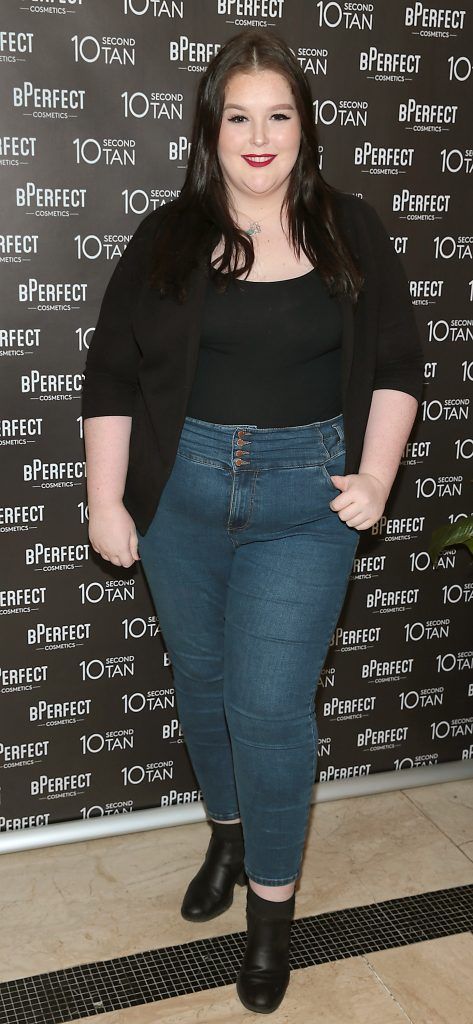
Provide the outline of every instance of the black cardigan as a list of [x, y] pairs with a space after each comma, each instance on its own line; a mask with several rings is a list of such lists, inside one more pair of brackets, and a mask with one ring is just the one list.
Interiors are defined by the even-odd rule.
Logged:
[[[128, 469], [123, 500], [140, 533], [145, 533], [154, 515], [162, 490], [173, 466], [197, 363], [202, 309], [207, 282], [207, 269], [203, 261], [191, 272], [188, 301], [181, 305], [170, 297], [161, 298], [157, 289], [150, 286], [147, 275], [154, 237], [162, 208], [158, 208], [142, 220], [112, 274], [104, 295], [95, 331], [86, 359], [82, 400], [83, 418], [111, 415], [132, 416]], [[364, 199], [340, 192], [334, 200], [341, 229], [366, 278], [356, 306], [347, 298], [339, 298], [343, 321], [342, 350], [342, 404], [346, 443], [345, 473], [358, 472], [373, 389], [388, 388], [410, 393], [420, 402], [423, 386], [424, 358], [404, 267], [376, 210]]]

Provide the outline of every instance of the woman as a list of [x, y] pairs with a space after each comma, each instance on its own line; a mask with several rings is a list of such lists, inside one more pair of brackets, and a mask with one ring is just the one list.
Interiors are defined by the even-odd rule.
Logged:
[[326, 184], [318, 168], [318, 144], [309, 85], [286, 42], [271, 32], [248, 30], [232, 37], [213, 59], [199, 84], [189, 164], [181, 196], [142, 221], [109, 282], [86, 364], [83, 411], [87, 462], [90, 542], [95, 551], [115, 565], [128, 567], [141, 557], [172, 664], [180, 723], [213, 828], [204, 862], [186, 891], [180, 913], [188, 920], [208, 921], [231, 905], [235, 883], [247, 884], [247, 945], [236, 987], [243, 1005], [257, 1012], [272, 1012], [281, 1002], [289, 981], [289, 940], [316, 766], [317, 740], [314, 704], [316, 685], [343, 602], [359, 537], [381, 517], [416, 415], [422, 387], [422, 353], [404, 271], [374, 207]]

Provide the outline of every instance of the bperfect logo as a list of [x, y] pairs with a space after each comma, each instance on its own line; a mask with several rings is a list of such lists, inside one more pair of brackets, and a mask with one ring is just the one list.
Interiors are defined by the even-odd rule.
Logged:
[[449, 207], [451, 196], [448, 194], [424, 194], [414, 193], [405, 187], [401, 192], [393, 194], [392, 206], [393, 212], [399, 214], [401, 219], [412, 220], [434, 220], [440, 218], [449, 211]]
[[178, 791], [172, 788], [168, 794], [164, 794], [161, 798], [160, 806], [172, 806], [180, 804], [188, 804], [197, 802], [202, 799], [202, 791], [198, 789], [191, 791]]
[[82, 604], [90, 603], [91, 604], [123, 602], [127, 600], [134, 600], [135, 594], [135, 580], [132, 578], [128, 580], [108, 580], [105, 585], [98, 582], [92, 582], [88, 584], [81, 584], [79, 588]]
[[116, 64], [121, 65], [135, 65], [135, 50], [136, 42], [133, 37], [103, 36], [99, 39], [91, 35], [83, 36], [74, 35], [70, 38], [73, 45], [74, 58], [75, 62], [95, 63], [99, 61], [106, 65]]
[[473, 602], [473, 583], [467, 583], [463, 585], [455, 584], [448, 586], [444, 586], [442, 589], [442, 598], [444, 604], [467, 604]]
[[53, 462], [47, 463], [38, 458], [31, 463], [23, 465], [23, 480], [27, 483], [31, 483], [35, 486], [44, 488], [71, 487], [81, 483], [86, 478], [86, 461]]
[[336, 101], [330, 99], [322, 100], [317, 100], [313, 101], [314, 117], [315, 123], [329, 126], [336, 124], [343, 127], [348, 125], [358, 127], [362, 126], [367, 127], [369, 105], [367, 100], [350, 100], [344, 99]]
[[174, 709], [175, 705], [175, 690], [170, 689], [150, 690], [145, 693], [138, 691], [130, 694], [126, 693], [122, 695], [122, 701], [125, 714], [133, 713], [135, 714], [144, 711], [150, 711]]
[[379, 661], [376, 659], [372, 659], [368, 662], [362, 664], [361, 669], [361, 679], [368, 679], [376, 681], [382, 679], [392, 681], [396, 681], [404, 677], [412, 672], [414, 662], [414, 658], [405, 658], [386, 661]]
[[399, 705], [401, 710], [415, 710], [419, 708], [443, 706], [444, 686], [429, 688], [424, 688], [419, 691], [401, 691], [399, 694]]
[[363, 556], [355, 557], [353, 561], [352, 579], [369, 579], [382, 573], [385, 569], [386, 555], [372, 555], [370, 556]]
[[448, 150], [444, 149], [440, 152], [441, 158], [441, 169], [442, 173], [450, 173], [454, 174], [461, 173], [471, 174], [473, 170], [473, 149], [467, 149], [463, 150], [457, 149]]
[[87, 662], [85, 661], [80, 662], [81, 675], [82, 681], [96, 681], [103, 678], [108, 679], [130, 677], [134, 677], [135, 660], [134, 655], [126, 655], [120, 656], [110, 657], [104, 660], [94, 659]]
[[184, 0], [123, 0], [123, 11], [125, 15], [129, 14], [137, 16], [142, 16], [149, 13], [154, 17], [167, 17], [171, 19], [178, 18], [183, 19], [184, 15]]
[[435, 8], [426, 6], [420, 1], [411, 6], [406, 6], [405, 13], [405, 26], [413, 29], [418, 36], [425, 37], [438, 36], [447, 38], [462, 30], [464, 26], [466, 10], [460, 9]]
[[357, 747], [368, 747], [371, 749], [384, 749], [398, 745], [407, 739], [409, 726], [401, 726], [380, 730], [375, 730], [369, 727], [363, 732], [357, 733]]
[[40, 347], [41, 328], [20, 328], [0, 329], [0, 356], [7, 355], [23, 356], [26, 350]]
[[415, 517], [389, 518], [383, 515], [371, 528], [371, 532], [373, 536], [384, 537], [385, 541], [410, 539], [421, 533], [424, 527], [425, 517]]
[[463, 476], [440, 476], [436, 479], [432, 478], [419, 478], [415, 480], [416, 488], [416, 496], [428, 499], [435, 497], [445, 497], [460, 496], [462, 492]]
[[169, 45], [169, 58], [171, 62], [178, 62], [180, 66], [180, 70], [185, 70], [193, 72], [200, 72], [206, 69], [208, 64], [221, 48], [221, 44], [216, 42], [199, 42], [191, 41], [186, 35], [181, 35], [178, 40], [170, 40]]
[[101, 162], [108, 166], [115, 164], [122, 166], [135, 166], [136, 160], [136, 143], [134, 139], [107, 139], [97, 140], [93, 138], [82, 139], [76, 138], [73, 142], [76, 164], [84, 163], [90, 165], [94, 165]]
[[379, 642], [381, 637], [381, 626], [375, 627], [363, 627], [352, 629], [345, 629], [341, 627], [337, 627], [330, 641], [330, 645], [341, 650], [363, 650], [370, 646]]
[[37, 528], [38, 524], [44, 523], [44, 505], [19, 505], [15, 506], [0, 506], [0, 533], [23, 531]]
[[187, 161], [191, 148], [191, 141], [185, 136], [179, 136], [178, 140], [169, 142], [168, 157], [170, 161], [178, 161], [179, 165], [183, 165], [183, 162]]
[[380, 613], [385, 613], [400, 610], [406, 607], [417, 603], [419, 595], [419, 588], [408, 588], [385, 591], [381, 588], [377, 588], [373, 591], [368, 593], [366, 597], [366, 607]]
[[374, 711], [376, 706], [376, 696], [367, 696], [343, 699], [338, 697], [332, 696], [329, 701], [322, 702], [322, 712], [323, 716], [337, 720], [343, 720], [347, 718], [355, 718], [364, 716], [368, 713]]
[[446, 673], [453, 671], [470, 671], [473, 667], [473, 650], [454, 653], [455, 652], [446, 652], [436, 657], [436, 668], [437, 672]]
[[28, 645], [42, 645], [39, 649], [48, 650], [74, 648], [90, 638], [91, 623], [84, 623], [60, 624], [48, 626], [42, 622], [27, 630], [27, 641]]
[[163, 724], [161, 734], [163, 739], [172, 742], [182, 743], [183, 739], [183, 732], [178, 718], [173, 718], [170, 723]]
[[411, 297], [413, 304], [424, 305], [432, 304], [442, 297], [444, 280], [435, 280], [429, 279], [427, 280], [410, 280], [409, 283]]
[[6, 419], [0, 420], [0, 446], [11, 445], [9, 446], [23, 445], [37, 441], [42, 435], [42, 418], [22, 418], [18, 419]]
[[24, 186], [16, 188], [16, 204], [18, 208], [24, 208], [31, 214], [42, 217], [57, 216], [67, 217], [77, 215], [79, 210], [85, 208], [87, 191], [85, 188], [56, 187], [37, 187], [34, 182], [29, 182]]
[[423, 422], [427, 420], [432, 421], [468, 420], [469, 416], [470, 398], [446, 398], [442, 401], [438, 400], [422, 401]]
[[65, 119], [78, 116], [78, 112], [84, 110], [85, 96], [85, 90], [79, 89], [69, 89], [57, 87], [39, 87], [25, 80], [22, 85], [13, 87], [12, 91], [14, 108], [22, 109], [23, 113], [36, 118]]
[[89, 559], [89, 544], [75, 544], [52, 546], [47, 546], [39, 542], [32, 547], [25, 549], [25, 565], [30, 566], [36, 566], [40, 571], [52, 572], [60, 570], [82, 567], [83, 563]]
[[398, 119], [400, 123], [406, 126], [408, 130], [419, 132], [437, 132], [448, 131], [455, 124], [458, 110], [458, 105], [427, 104], [419, 103], [413, 98], [409, 98], [406, 103], [399, 103]]
[[449, 637], [450, 622], [449, 618], [435, 620], [428, 620], [424, 622], [419, 621], [405, 624], [404, 628], [405, 642], [418, 642], [422, 640], [444, 639]]
[[29, 718], [30, 722], [45, 722], [62, 720], [67, 719], [82, 720], [85, 716], [90, 714], [92, 702], [90, 698], [86, 699], [81, 698], [76, 700], [69, 700], [61, 702], [49, 702], [42, 700], [29, 707]]
[[432, 443], [431, 441], [418, 441], [414, 442], [408, 442], [405, 446], [401, 459], [401, 465], [415, 465], [423, 461], [424, 459], [429, 457]]
[[334, 28], [341, 26], [346, 29], [372, 30], [374, 21], [374, 3], [364, 3], [348, 2], [340, 3], [329, 0], [321, 0], [316, 5], [318, 13], [318, 21], [319, 27]]
[[83, 754], [92, 753], [90, 754], [100, 753], [104, 751], [109, 752], [134, 748], [134, 730], [131, 728], [124, 730], [120, 730], [108, 731], [104, 734], [96, 733], [80, 736], [81, 749]]
[[77, 13], [74, 9], [82, 6], [84, 0], [30, 0], [30, 4], [27, 9], [33, 13], [59, 14], [62, 15], [68, 13]]
[[41, 373], [37, 370], [32, 370], [27, 374], [23, 374], [20, 379], [21, 389], [21, 394], [28, 394], [40, 400], [72, 400], [72, 398], [81, 396], [83, 376], [81, 372], [75, 373]]
[[456, 237], [448, 236], [434, 236], [434, 254], [436, 259], [446, 259], [444, 260], [456, 259], [461, 260], [473, 258], [473, 236], [461, 236]]
[[34, 587], [32, 588], [21, 588], [5, 590], [0, 590], [0, 615], [16, 614], [20, 611], [27, 612], [34, 608], [36, 610], [40, 605], [44, 605], [46, 598], [46, 587]]
[[237, 26], [244, 27], [263, 27], [277, 19], [282, 19], [284, 12], [284, 0], [217, 0], [217, 14], [223, 16]]
[[309, 47], [299, 47], [295, 54], [304, 74], [310, 73], [314, 75], [319, 75], [326, 76], [328, 69], [328, 57], [329, 51], [323, 48]]
[[48, 754], [49, 741], [45, 740], [39, 741], [26, 741], [10, 745], [6, 745], [0, 742], [0, 760], [3, 760], [3, 767], [9, 767], [15, 765], [33, 764], [37, 760], [46, 757]]
[[0, 817], [0, 832], [14, 831], [34, 827], [40, 827], [48, 824], [50, 816], [49, 813], [42, 813], [44, 814], [30, 815], [14, 818]]
[[147, 94], [140, 92], [132, 92], [125, 91], [120, 95], [123, 100], [124, 114], [126, 118], [130, 117], [141, 119], [149, 116], [154, 120], [161, 120], [170, 121], [183, 119], [183, 94], [179, 92], [174, 93], [168, 92], [162, 93], [154, 92]]
[[[137, 214], [142, 215], [150, 211], [162, 206], [176, 198], [180, 195], [180, 189], [160, 188], [156, 188], [148, 191], [141, 189], [124, 189], [121, 193], [123, 197], [125, 214]], [[174, 144], [170, 142], [170, 147]]]
[[431, 738], [435, 740], [447, 739], [458, 736], [469, 736], [473, 735], [473, 717], [465, 718], [454, 719], [450, 722], [445, 720], [438, 722], [432, 723], [431, 730]]
[[30, 261], [32, 257], [38, 253], [38, 235], [2, 234], [0, 237], [0, 263], [20, 263], [24, 261]]
[[48, 667], [44, 665], [34, 666], [10, 668], [6, 669], [0, 668], [0, 685], [4, 692], [17, 691], [27, 691], [37, 687], [42, 683], [47, 682], [47, 675]]
[[18, 301], [30, 303], [29, 308], [41, 311], [67, 311], [80, 308], [79, 303], [86, 302], [87, 284], [76, 282], [40, 282], [34, 278], [29, 278], [27, 282], [18, 285]]
[[419, 73], [421, 58], [420, 54], [394, 52], [381, 52], [375, 46], [371, 46], [368, 51], [360, 51], [359, 70], [367, 72], [366, 77], [379, 81], [391, 81], [402, 82]]
[[123, 768], [121, 771], [124, 786], [138, 785], [144, 782], [151, 782], [173, 780], [174, 760], [167, 760], [143, 765], [139, 764]]
[[376, 174], [396, 174], [405, 173], [407, 169], [413, 166], [415, 148], [405, 147], [380, 147], [367, 140], [362, 146], [354, 147], [354, 165], [363, 167], [365, 173]]
[[29, 160], [36, 155], [36, 137], [16, 136], [0, 136], [0, 166], [18, 166], [28, 164]]
[[0, 30], [0, 62], [14, 63], [19, 60], [24, 61], [28, 55], [33, 52], [33, 45], [34, 33], [30, 32], [21, 32]]
[[99, 236], [90, 234], [85, 236], [79, 235], [74, 236], [74, 241], [76, 244], [76, 254], [78, 259], [96, 260], [102, 257], [107, 260], [118, 258], [122, 255], [126, 247], [132, 236], [131, 234], [118, 234]]
[[90, 787], [92, 774], [89, 772], [62, 776], [50, 777], [45, 774], [40, 775], [37, 780], [32, 780], [30, 784], [30, 795], [42, 797], [48, 799], [58, 796], [75, 796], [77, 791], [85, 789]]
[[352, 778], [370, 774], [371, 767], [371, 763], [365, 763], [363, 764], [359, 764], [339, 767], [329, 766], [325, 769], [321, 769], [319, 773], [319, 781], [332, 781], [340, 779]]

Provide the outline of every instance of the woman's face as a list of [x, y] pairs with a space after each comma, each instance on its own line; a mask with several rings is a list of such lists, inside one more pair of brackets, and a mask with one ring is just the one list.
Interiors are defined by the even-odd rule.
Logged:
[[[236, 204], [244, 202], [245, 198], [257, 199], [280, 193], [282, 198], [287, 188], [288, 178], [297, 158], [300, 146], [301, 134], [300, 120], [289, 84], [281, 74], [270, 69], [248, 73], [236, 72], [227, 83], [217, 153], [223, 175]], [[267, 158], [251, 162], [251, 157]]]

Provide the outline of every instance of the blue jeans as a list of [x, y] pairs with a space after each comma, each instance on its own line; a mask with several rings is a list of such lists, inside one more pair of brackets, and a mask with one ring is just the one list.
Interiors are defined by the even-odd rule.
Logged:
[[322, 422], [279, 428], [260, 428], [250, 424], [218, 424], [187, 417], [181, 433], [176, 458], [147, 534], [138, 534], [140, 556], [172, 665], [178, 715], [187, 749], [210, 817], [222, 821], [241, 817], [245, 846], [245, 868], [249, 878], [264, 885], [283, 885], [296, 880], [300, 871], [317, 760], [316, 689], [331, 638], [343, 604], [360, 532], [347, 526], [328, 505], [338, 493], [328, 474], [344, 474], [345, 454], [343, 414]]

